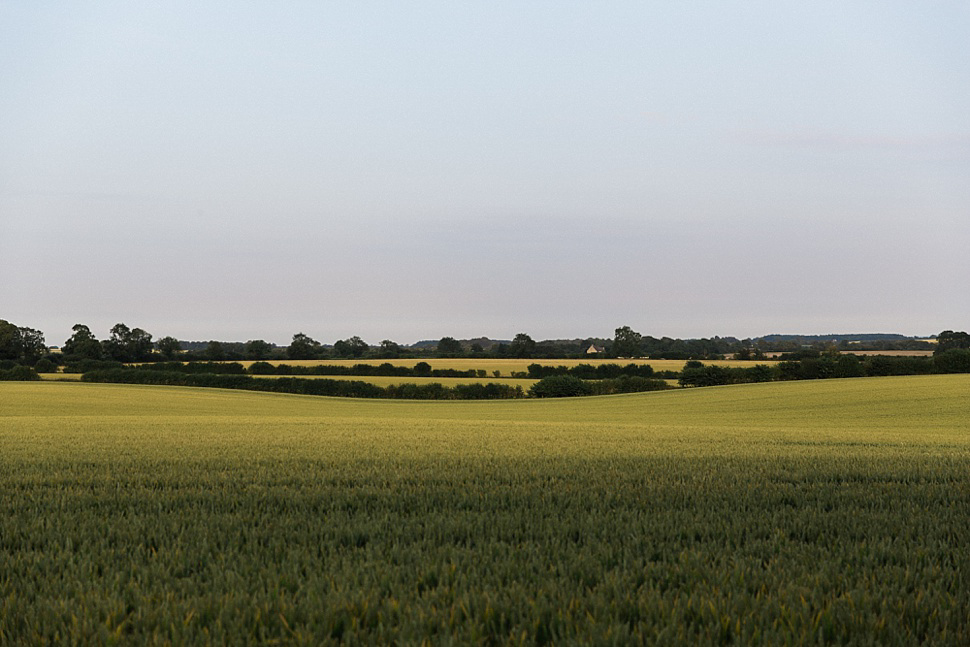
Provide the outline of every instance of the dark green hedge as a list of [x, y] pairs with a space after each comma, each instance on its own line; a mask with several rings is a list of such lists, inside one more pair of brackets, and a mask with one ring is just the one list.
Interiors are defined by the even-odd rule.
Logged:
[[970, 349], [952, 349], [931, 357], [887, 356], [868, 356], [858, 357], [854, 355], [807, 357], [779, 362], [775, 366], [759, 365], [748, 368], [713, 366], [705, 366], [699, 362], [691, 363], [681, 372], [679, 381], [682, 386], [709, 386], [757, 382], [837, 378], [970, 373]]
[[522, 388], [498, 384], [446, 386], [436, 383], [422, 385], [406, 384], [383, 387], [362, 381], [348, 380], [310, 379], [291, 377], [269, 378], [256, 378], [246, 375], [233, 375], [209, 373], [190, 373], [134, 368], [91, 371], [84, 374], [81, 380], [85, 382], [164, 385], [221, 388], [310, 395], [367, 398], [430, 399], [500, 399], [525, 397]]
[[30, 367], [21, 365], [17, 365], [5, 370], [0, 370], [0, 381], [36, 381], [41, 379], [37, 371]]
[[541, 379], [530, 388], [529, 393], [532, 397], [542, 398], [553, 397], [569, 397], [591, 395], [604, 395], [664, 390], [671, 388], [664, 380], [646, 378], [638, 376], [624, 376], [614, 379], [584, 380], [572, 375], [553, 375]]

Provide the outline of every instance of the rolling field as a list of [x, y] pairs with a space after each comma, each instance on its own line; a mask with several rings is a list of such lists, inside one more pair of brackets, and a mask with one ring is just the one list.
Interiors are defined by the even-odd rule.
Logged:
[[788, 382], [558, 400], [423, 402], [336, 399], [219, 390], [48, 382], [0, 383], [0, 643], [242, 644], [247, 642], [413, 644], [800, 644], [967, 645], [970, 635], [970, 375]]

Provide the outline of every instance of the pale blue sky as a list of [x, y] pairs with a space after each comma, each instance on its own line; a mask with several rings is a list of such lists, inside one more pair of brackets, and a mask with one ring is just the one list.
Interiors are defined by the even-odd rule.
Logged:
[[117, 321], [185, 339], [266, 339], [284, 344], [299, 330], [327, 343], [358, 333], [367, 341], [529, 334], [536, 338], [608, 336], [621, 324], [655, 336], [753, 336], [770, 333], [891, 332], [920, 335], [970, 327], [970, 6], [963, 2], [424, 2], [24, 3], [0, 1], [0, 318], [42, 329], [52, 345], [61, 343], [79, 321], [101, 336]]

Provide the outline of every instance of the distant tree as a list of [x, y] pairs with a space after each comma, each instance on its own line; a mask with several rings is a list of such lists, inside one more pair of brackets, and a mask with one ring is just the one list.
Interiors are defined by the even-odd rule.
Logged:
[[101, 342], [93, 335], [88, 326], [81, 324], [77, 324], [72, 327], [73, 334], [69, 339], [65, 341], [61, 349], [64, 356], [72, 356], [79, 359], [87, 359], [98, 360], [102, 358], [102, 349]]
[[455, 357], [459, 356], [463, 353], [463, 349], [461, 343], [452, 337], [445, 336], [439, 341], [437, 347], [437, 354], [441, 357]]
[[313, 359], [319, 354], [321, 347], [320, 343], [301, 332], [294, 335], [291, 343], [286, 350], [287, 358], [297, 360]]
[[182, 350], [183, 350], [180, 342], [175, 337], [167, 336], [159, 339], [156, 343], [156, 347], [159, 353], [165, 358], [170, 360], [175, 359]]
[[511, 357], [518, 358], [531, 358], [535, 351], [536, 343], [527, 333], [518, 333], [508, 347], [508, 353]]
[[970, 334], [962, 331], [956, 332], [951, 330], [947, 330], [940, 333], [937, 338], [937, 345], [935, 350], [935, 354], [941, 354], [952, 349], [965, 349], [970, 348]]
[[222, 343], [218, 341], [212, 340], [208, 342], [203, 354], [205, 358], [210, 361], [221, 361], [226, 359], [226, 352]]
[[21, 356], [23, 361], [28, 364], [33, 364], [44, 356], [47, 352], [47, 348], [44, 335], [41, 331], [27, 327], [20, 327], [21, 349]]
[[334, 345], [334, 355], [338, 357], [353, 358], [357, 358], [362, 357], [369, 347], [367, 343], [362, 340], [359, 336], [354, 336], [346, 340], [338, 340]]
[[131, 331], [129, 327], [123, 323], [119, 323], [111, 328], [109, 339], [102, 341], [103, 353], [115, 361], [132, 361], [129, 356], [125, 347], [125, 339], [129, 336]]
[[470, 351], [473, 355], [478, 356], [482, 355], [484, 352], [484, 348], [481, 343], [475, 342], [470, 346]]
[[19, 327], [5, 320], [0, 320], [0, 360], [7, 360], [16, 361], [20, 359], [22, 355], [22, 350]]
[[399, 357], [406, 352], [399, 344], [390, 340], [386, 339], [381, 341], [378, 352], [378, 357], [385, 359], [393, 359]]
[[265, 341], [260, 339], [261, 340], [250, 340], [245, 343], [244, 352], [246, 358], [252, 360], [262, 360], [270, 357], [273, 349], [272, 345]]
[[123, 323], [117, 323], [111, 330], [111, 337], [102, 344], [109, 356], [117, 361], [128, 362], [138, 362], [150, 359], [154, 348], [151, 335], [142, 329], [138, 328], [131, 329]]
[[19, 327], [5, 320], [0, 320], [0, 360], [9, 360], [29, 364], [33, 364], [45, 354], [47, 350], [43, 333], [38, 330], [26, 327]]
[[641, 345], [642, 335], [632, 329], [628, 326], [623, 326], [616, 329], [613, 343], [611, 349], [611, 354], [615, 357], [638, 357], [641, 353]]

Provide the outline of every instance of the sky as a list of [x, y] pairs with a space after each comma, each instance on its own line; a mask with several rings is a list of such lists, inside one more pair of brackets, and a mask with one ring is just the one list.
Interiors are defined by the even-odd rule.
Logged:
[[529, 335], [536, 339], [608, 337], [625, 324], [645, 335], [687, 337], [886, 332], [920, 335], [970, 328], [970, 11], [966, 1], [879, 1], [513, 2], [100, 2], [37, 3], [0, 0], [0, 318], [44, 331], [49, 344], [60, 345], [81, 322], [102, 339], [116, 322], [185, 340], [266, 340], [284, 345], [299, 331], [327, 344], [357, 334], [368, 342]]

